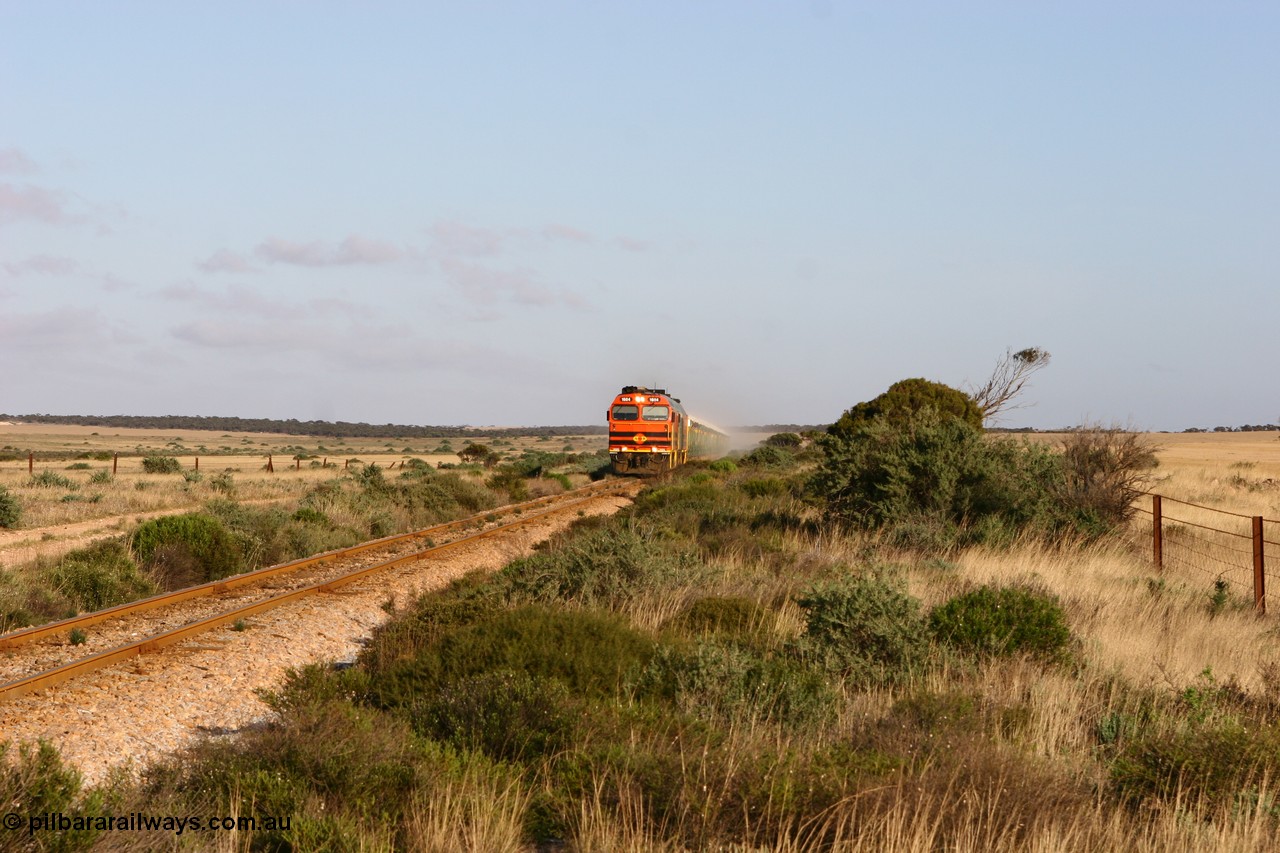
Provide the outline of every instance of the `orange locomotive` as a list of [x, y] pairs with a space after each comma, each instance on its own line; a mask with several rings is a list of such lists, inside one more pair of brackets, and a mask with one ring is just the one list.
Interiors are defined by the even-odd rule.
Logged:
[[615, 398], [607, 416], [609, 423], [609, 449], [614, 471], [621, 474], [656, 474], [674, 469], [692, 457], [721, 455], [727, 450], [728, 436], [691, 418], [682, 407], [679, 399], [672, 397], [664, 390], [625, 385]]

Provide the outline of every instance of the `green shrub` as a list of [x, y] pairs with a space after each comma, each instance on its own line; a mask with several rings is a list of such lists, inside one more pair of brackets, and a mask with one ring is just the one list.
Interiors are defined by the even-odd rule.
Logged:
[[156, 585], [142, 574], [121, 541], [107, 540], [69, 552], [48, 568], [45, 574], [47, 583], [83, 611], [94, 611], [144, 598], [156, 592]]
[[158, 455], [151, 455], [143, 458], [142, 462], [142, 466], [145, 473], [154, 474], [164, 474], [177, 473], [181, 470], [181, 466], [178, 460], [173, 457]]
[[296, 510], [292, 516], [293, 520], [301, 522], [305, 524], [314, 524], [328, 527], [331, 525], [330, 519], [323, 513], [313, 508], [304, 506]]
[[1257, 796], [1259, 788], [1280, 771], [1280, 736], [1272, 726], [1247, 727], [1232, 723], [1213, 727], [1197, 727], [1177, 732], [1138, 736], [1114, 761], [1110, 773], [1113, 789], [1125, 800], [1138, 803], [1148, 798], [1171, 802], [1194, 803], [1209, 807], [1230, 808], [1248, 805], [1248, 798]]
[[96, 485], [110, 484], [115, 479], [109, 470], [104, 468], [96, 471], [90, 476], [89, 483]]
[[223, 471], [211, 477], [209, 481], [210, 488], [228, 497], [233, 497], [236, 491], [233, 475], [230, 471]]
[[789, 493], [790, 488], [785, 480], [775, 477], [751, 479], [743, 481], [739, 484], [739, 488], [749, 496], [753, 498], [782, 495]]
[[726, 458], [720, 458], [708, 464], [708, 470], [713, 472], [722, 473], [733, 473], [737, 471], [738, 467], [732, 459]]
[[38, 474], [32, 476], [29, 481], [29, 486], [45, 488], [56, 488], [74, 490], [79, 488], [73, 481], [66, 477], [55, 472], [47, 470], [43, 470]]
[[902, 680], [925, 663], [928, 649], [927, 627], [920, 613], [920, 602], [906, 593], [900, 586], [881, 577], [863, 576], [812, 586], [797, 599], [805, 612], [806, 630], [798, 645], [802, 654], [832, 672], [858, 683], [890, 683]]
[[768, 445], [757, 448], [744, 456], [739, 460], [740, 466], [755, 468], [784, 468], [792, 466], [795, 462], [795, 455], [789, 449]]
[[800, 447], [803, 443], [803, 439], [799, 434], [787, 432], [772, 434], [763, 443], [767, 446], [796, 449]]
[[92, 467], [88, 463], [82, 462], [77, 462], [67, 466], [67, 470], [88, 470]]
[[733, 637], [746, 637], [758, 630], [769, 613], [754, 600], [740, 597], [707, 596], [694, 601], [667, 624], [672, 627], [696, 636], [708, 634], [723, 634]]
[[765, 656], [741, 646], [701, 640], [691, 650], [673, 646], [661, 647], [636, 682], [636, 696], [659, 696], [672, 701], [680, 712], [699, 718], [728, 722], [766, 720], [797, 724], [823, 719], [832, 707], [832, 696], [822, 676], [795, 660]]
[[477, 750], [500, 760], [525, 761], [554, 754], [573, 744], [577, 714], [569, 689], [561, 680], [499, 669], [460, 679], [446, 685], [435, 695], [419, 702], [412, 713], [415, 730], [439, 740], [449, 741], [464, 749]]
[[886, 391], [872, 400], [860, 403], [845, 412], [828, 430], [831, 435], [845, 437], [852, 435], [859, 427], [874, 421], [896, 424], [905, 423], [921, 412], [928, 410], [944, 418], [953, 418], [979, 431], [983, 424], [983, 412], [968, 394], [943, 384], [919, 378], [912, 378], [896, 382]]
[[36, 744], [22, 744], [15, 751], [8, 741], [0, 741], [0, 795], [8, 812], [24, 816], [21, 831], [6, 826], [4, 849], [19, 850], [52, 850], [65, 851], [91, 849], [94, 840], [100, 833], [91, 829], [75, 829], [29, 835], [26, 830], [26, 818], [64, 813], [91, 819], [104, 814], [102, 793], [95, 792], [86, 797], [82, 796], [80, 773], [63, 761], [54, 747], [44, 740]]
[[0, 485], [0, 528], [15, 528], [20, 524], [22, 516], [22, 506], [19, 498], [8, 491], [4, 486]]
[[411, 658], [387, 659], [374, 671], [371, 694], [379, 705], [409, 707], [445, 687], [482, 674], [507, 671], [524, 673], [531, 677], [559, 679], [577, 696], [611, 696], [618, 690], [628, 672], [644, 667], [653, 652], [653, 641], [628, 626], [616, 616], [588, 611], [567, 611], [527, 605], [516, 609], [485, 612], [483, 607], [471, 608], [478, 621], [439, 631], [435, 642], [418, 648]]
[[1047, 660], [1060, 660], [1068, 653], [1071, 637], [1062, 609], [1053, 596], [1021, 588], [984, 586], [956, 597], [934, 609], [929, 616], [930, 627], [936, 639], [968, 653], [982, 655], [1013, 655], [1028, 654]]
[[828, 516], [842, 522], [889, 529], [914, 525], [941, 531], [949, 530], [961, 540], [1003, 544], [1028, 527], [1050, 534], [1071, 528], [1075, 519], [1055, 498], [1055, 490], [1062, 479], [1061, 460], [1044, 447], [1011, 440], [987, 440], [981, 432], [959, 419], [924, 410], [897, 424], [886, 419], [872, 420], [853, 427], [849, 433], [831, 434], [821, 441], [825, 457], [811, 483], [812, 490], [826, 500]]
[[130, 536], [129, 547], [141, 565], [167, 590], [222, 578], [241, 571], [242, 556], [232, 536], [218, 519], [204, 513], [189, 513], [157, 518], [142, 523]]
[[609, 525], [587, 530], [581, 534], [563, 539], [542, 553], [515, 560], [503, 569], [498, 580], [508, 597], [515, 601], [570, 602], [586, 607], [617, 608], [640, 594], [669, 588], [694, 580], [706, 570], [694, 553], [675, 544], [630, 528]]

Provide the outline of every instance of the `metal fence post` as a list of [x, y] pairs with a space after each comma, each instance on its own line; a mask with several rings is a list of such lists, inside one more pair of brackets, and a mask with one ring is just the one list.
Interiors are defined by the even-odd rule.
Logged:
[[1259, 615], [1265, 615], [1266, 611], [1265, 592], [1265, 556], [1263, 532], [1263, 516], [1254, 516], [1252, 526], [1253, 540], [1254, 574], [1255, 609]]

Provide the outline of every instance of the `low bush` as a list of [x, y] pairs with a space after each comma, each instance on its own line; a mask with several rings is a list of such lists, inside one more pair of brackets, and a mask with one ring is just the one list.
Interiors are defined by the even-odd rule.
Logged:
[[847, 578], [810, 587], [797, 600], [805, 612], [806, 630], [799, 643], [801, 653], [831, 672], [856, 683], [891, 683], [903, 680], [924, 665], [928, 650], [928, 630], [920, 611], [920, 602], [906, 593], [899, 585], [885, 578], [870, 575]]
[[0, 741], [0, 797], [9, 812], [24, 816], [21, 831], [6, 824], [5, 850], [48, 850], [65, 851], [90, 849], [100, 832], [90, 828], [31, 834], [26, 831], [26, 820], [53, 814], [69, 814], [90, 819], [104, 815], [104, 797], [99, 790], [84, 797], [80, 773], [63, 761], [54, 747], [46, 741], [14, 748], [8, 741]]
[[413, 712], [414, 729], [434, 739], [450, 742], [463, 749], [477, 750], [497, 759], [525, 762], [552, 755], [575, 743], [575, 722], [579, 716], [568, 687], [558, 678], [540, 677], [509, 670], [497, 670], [459, 679], [447, 684], [436, 694], [418, 703]]
[[753, 498], [758, 498], [788, 494], [790, 490], [788, 483], [783, 479], [774, 477], [743, 480], [738, 486], [749, 496]]
[[231, 534], [217, 518], [203, 513], [189, 513], [152, 519], [139, 525], [129, 538], [129, 547], [145, 570], [165, 589], [173, 589], [222, 578], [239, 572], [243, 563], [241, 552]]
[[760, 654], [746, 647], [708, 640], [698, 642], [691, 648], [670, 645], [661, 647], [635, 684], [636, 695], [662, 697], [672, 702], [681, 713], [704, 719], [728, 723], [767, 720], [795, 725], [822, 720], [832, 709], [832, 695], [821, 676], [798, 660]]
[[[628, 673], [644, 666], [653, 653], [654, 643], [615, 616], [589, 611], [568, 611], [530, 605], [510, 610], [487, 611], [483, 606], [463, 608], [477, 621], [438, 631], [435, 642], [417, 647], [413, 657], [396, 659], [384, 656], [373, 674], [370, 695], [382, 707], [415, 707], [446, 686], [487, 673], [508, 671], [524, 673], [531, 677], [560, 680], [577, 696], [614, 695]], [[365, 657], [368, 661], [377, 662], [377, 652]]]
[[[1280, 771], [1280, 735], [1273, 726], [1248, 727], [1230, 721], [1218, 726], [1196, 726], [1185, 730], [1137, 737], [1113, 762], [1110, 774], [1113, 790], [1123, 799], [1134, 803], [1149, 799], [1195, 804], [1212, 808], [1235, 809], [1249, 805]], [[1273, 815], [1278, 804], [1273, 802], [1270, 809]]]
[[754, 636], [768, 617], [768, 612], [752, 599], [740, 597], [707, 596], [694, 601], [668, 623], [669, 627], [694, 636], [717, 634], [733, 638], [745, 638]]
[[751, 468], [777, 469], [791, 467], [795, 461], [795, 455], [790, 449], [769, 445], [764, 445], [743, 456], [739, 461], [739, 466]]
[[1047, 660], [1063, 660], [1069, 652], [1071, 636], [1063, 611], [1053, 596], [1024, 588], [984, 586], [958, 596], [934, 609], [929, 616], [930, 629], [938, 640], [968, 653], [979, 655], [1030, 655]]
[[579, 535], [563, 539], [543, 552], [514, 561], [501, 571], [498, 582], [510, 600], [572, 603], [584, 607], [617, 608], [639, 595], [673, 587], [696, 580], [706, 570], [696, 554], [681, 545], [631, 527], [612, 524], [587, 529]]
[[78, 488], [77, 484], [70, 479], [53, 471], [44, 470], [37, 474], [33, 475], [28, 482], [30, 486], [42, 488], [55, 488], [73, 490]]
[[22, 513], [22, 506], [18, 497], [7, 490], [4, 486], [0, 485], [0, 528], [16, 528], [21, 523]]
[[142, 467], [144, 472], [150, 474], [166, 474], [177, 473], [181, 471], [181, 466], [178, 460], [173, 457], [158, 455], [151, 455], [142, 458]]
[[44, 575], [49, 585], [82, 611], [95, 611], [144, 598], [156, 592], [156, 585], [139, 570], [123, 543], [112, 539], [68, 552], [45, 570]]

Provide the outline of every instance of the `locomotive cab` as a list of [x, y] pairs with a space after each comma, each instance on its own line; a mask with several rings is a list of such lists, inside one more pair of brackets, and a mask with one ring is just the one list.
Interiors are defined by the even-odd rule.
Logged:
[[669, 396], [665, 390], [626, 386], [615, 398], [607, 414], [609, 425], [609, 451], [615, 473], [654, 474], [670, 470], [685, 462], [687, 457], [688, 419], [678, 399]]

